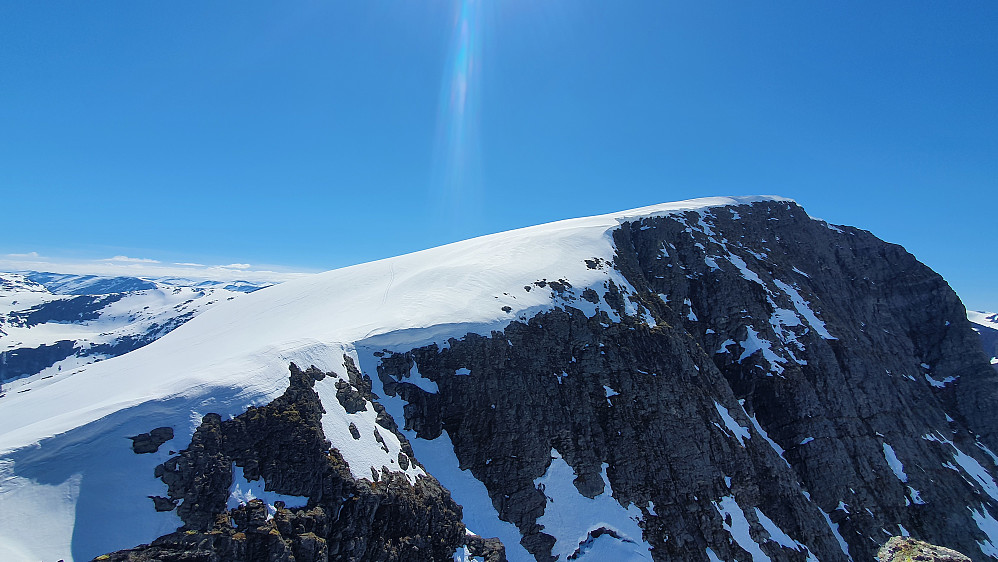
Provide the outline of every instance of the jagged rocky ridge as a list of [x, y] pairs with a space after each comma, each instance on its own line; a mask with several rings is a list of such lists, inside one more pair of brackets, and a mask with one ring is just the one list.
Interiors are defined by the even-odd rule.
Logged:
[[[794, 202], [756, 198], [687, 202], [513, 232], [338, 271], [269, 289], [197, 318], [164, 340], [33, 393], [16, 396], [9, 411], [23, 418], [17, 439], [0, 435], [0, 451], [8, 451], [0, 501], [16, 510], [38, 489], [29, 479], [46, 469], [44, 485], [67, 487], [73, 472], [52, 470], [45, 459], [73, 458], [86, 489], [99, 489], [101, 471], [109, 469], [137, 486], [114, 503], [134, 516], [99, 525], [76, 516], [69, 548], [77, 559], [147, 541], [186, 523], [177, 516], [167, 486], [153, 479], [154, 466], [169, 463], [166, 451], [135, 455], [130, 438], [169, 425], [181, 445], [201, 431], [203, 412], [218, 412], [220, 425], [245, 413], [247, 404], [268, 404], [285, 391], [272, 374], [290, 358], [329, 373], [313, 385], [326, 413], [320, 417], [324, 436], [340, 452], [354, 482], [376, 482], [386, 470], [415, 483], [426, 471], [452, 492], [468, 528], [485, 536], [501, 536], [509, 559], [806, 560], [869, 560], [890, 535], [906, 533], [984, 560], [998, 556], [994, 440], [995, 377], [958, 300], [942, 279], [897, 246], [885, 243], [866, 232], [810, 219]], [[117, 409], [104, 418], [84, 404], [52, 422], [38, 411], [57, 390], [87, 395], [84, 381], [105, 381]], [[0, 544], [35, 531], [0, 513]], [[75, 445], [97, 435], [87, 446], [106, 452], [113, 461], [77, 455]], [[147, 370], [156, 382], [157, 399], [131, 374]], [[405, 426], [395, 432], [373, 433], [376, 418]], [[224, 478], [209, 487], [216, 496], [236, 497]], [[81, 492], [74, 509], [85, 514], [97, 503]], [[402, 466], [403, 441], [410, 443], [414, 463]], [[9, 448], [39, 438], [39, 448]], [[257, 503], [234, 509], [261, 513]]]
[[[153, 496], [157, 511], [177, 510], [184, 524], [177, 532], [161, 537], [149, 545], [107, 555], [104, 559], [127, 561], [166, 560], [174, 561], [339, 560], [439, 560], [450, 558], [457, 548], [468, 543], [475, 553], [502, 560], [502, 546], [467, 534], [461, 520], [461, 509], [433, 477], [424, 475], [412, 482], [403, 474], [386, 470], [367, 481], [353, 478], [341, 455], [324, 437], [321, 421], [324, 410], [313, 384], [327, 375], [314, 367], [303, 371], [292, 363], [289, 389], [268, 405], [252, 408], [226, 422], [214, 413], [205, 415], [188, 447], [156, 468], [155, 473], [168, 487], [167, 497]], [[258, 499], [227, 509], [236, 465], [250, 482], [263, 478], [269, 490], [297, 497], [302, 505], [290, 506], [279, 500], [272, 507]], [[396, 433], [407, 453], [399, 453], [399, 460], [408, 464], [413, 452], [388, 416], [382, 420], [382, 430]]]

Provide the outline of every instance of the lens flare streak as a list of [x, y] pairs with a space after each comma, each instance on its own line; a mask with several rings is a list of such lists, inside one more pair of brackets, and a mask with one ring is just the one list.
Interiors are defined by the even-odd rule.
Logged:
[[442, 86], [438, 120], [437, 156], [435, 190], [452, 215], [464, 214], [473, 206], [481, 188], [478, 124], [479, 117], [482, 10], [480, 0], [459, 0], [452, 35], [451, 53]]

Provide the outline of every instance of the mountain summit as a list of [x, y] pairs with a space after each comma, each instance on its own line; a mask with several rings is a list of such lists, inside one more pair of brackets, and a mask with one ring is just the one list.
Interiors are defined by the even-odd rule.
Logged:
[[107, 553], [114, 560], [438, 560], [442, 557], [523, 560], [869, 560], [891, 535], [908, 535], [965, 553], [975, 560], [998, 559], [998, 456], [998, 380], [960, 301], [943, 279], [901, 248], [858, 229], [812, 219], [793, 201], [776, 197], [720, 197], [679, 202], [505, 232], [303, 278], [217, 304], [163, 337], [125, 355], [44, 379], [32, 378], [0, 400], [0, 558], [84, 560]]

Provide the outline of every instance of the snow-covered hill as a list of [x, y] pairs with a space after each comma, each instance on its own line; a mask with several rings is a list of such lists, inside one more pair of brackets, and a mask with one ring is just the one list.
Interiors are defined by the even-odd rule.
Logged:
[[66, 274], [32, 271], [21, 272], [26, 279], [42, 285], [52, 293], [60, 295], [102, 295], [153, 289], [184, 287], [207, 289], [216, 289], [220, 288], [232, 291], [247, 293], [275, 284], [270, 282], [251, 282], [242, 280], [228, 281], [218, 281], [177, 277], [138, 277], [118, 276], [112, 277], [97, 275]]
[[998, 370], [998, 313], [978, 311], [968, 311], [968, 319], [975, 324], [974, 330], [979, 334], [983, 346], [990, 359], [992, 365]]
[[256, 286], [244, 283], [235, 284], [177, 279], [144, 279], [132, 277], [108, 277], [30, 272], [0, 273], [0, 387], [17, 388], [10, 381], [33, 375], [48, 376], [126, 353], [152, 342], [215, 304], [238, 297]]
[[[293, 492], [295, 484], [263, 482], [240, 429], [280, 403], [279, 416], [305, 410], [286, 404], [311, 397], [291, 363], [329, 373], [307, 381], [322, 402], [321, 431], [359, 486], [403, 489], [433, 475], [463, 508], [463, 522], [471, 532], [501, 539], [510, 560], [550, 559], [825, 560], [861, 560], [892, 533], [921, 533], [940, 542], [998, 557], [998, 486], [991, 475], [998, 459], [989, 451], [997, 430], [982, 412], [994, 411], [995, 373], [967, 358], [973, 335], [959, 301], [941, 279], [902, 250], [859, 230], [812, 220], [791, 201], [775, 197], [720, 197], [679, 202], [505, 232], [298, 279], [232, 299], [221, 299], [179, 328], [142, 348], [106, 361], [24, 379], [0, 401], [0, 559], [82, 560], [151, 541], [184, 525], [186, 531], [164, 543], [182, 549], [185, 541], [244, 540], [253, 530], [222, 525], [198, 495], [184, 495], [178, 480], [200, 478], [196, 493], [228, 495], [232, 508], [251, 493], [266, 500], [276, 521], [291, 521], [287, 508], [337, 503], [349, 511], [356, 496]], [[318, 552], [341, 535], [293, 534], [276, 526], [263, 537], [289, 552]], [[183, 472], [202, 465], [198, 454], [218, 435], [239, 443], [212, 445], [211, 458], [229, 459], [204, 474]], [[21, 294], [50, 299], [25, 279], [13, 279]], [[132, 447], [168, 430], [168, 436], [142, 452]], [[177, 304], [162, 294], [161, 310]], [[318, 520], [301, 509], [295, 517]]]

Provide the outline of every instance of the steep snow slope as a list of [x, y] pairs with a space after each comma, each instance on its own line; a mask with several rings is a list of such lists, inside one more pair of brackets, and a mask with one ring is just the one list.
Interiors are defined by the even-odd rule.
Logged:
[[26, 273], [0, 273], [0, 381], [8, 390], [10, 381], [33, 375], [48, 376], [132, 351], [162, 336], [215, 304], [241, 296], [243, 292], [212, 286], [221, 284], [176, 280], [166, 282], [124, 277], [113, 278], [30, 272]]
[[[396, 421], [424, 424], [405, 431], [419, 460], [465, 508], [464, 521], [477, 534], [502, 538], [511, 561], [531, 559], [519, 538], [524, 530], [498, 518], [497, 508], [509, 511], [509, 501], [468, 470], [461, 433], [435, 432], [408, 409], [433, 413], [431, 400], [459, 396], [451, 390], [487, 370], [490, 364], [448, 363], [446, 349], [462, 347], [457, 357], [474, 358], [472, 333], [515, 351], [521, 343], [514, 331], [535, 330], [543, 342], [544, 324], [570, 320], [572, 328], [606, 330], [620, 341], [665, 346], [668, 370], [638, 371], [640, 364], [622, 362], [610, 372], [578, 373], [565, 362], [536, 387], [540, 405], [584, 375], [600, 378], [597, 395], [574, 403], [601, 422], [631, 415], [620, 431], [651, 423], [634, 421], [654, 410], [628, 411], [628, 405], [651, 401], [664, 408], [677, 436], [693, 426], [702, 438], [675, 442], [677, 447], [707, 448], [696, 482], [710, 481], [712, 496], [687, 499], [707, 506], [700, 516], [708, 543], [696, 542], [703, 559], [732, 552], [734, 542], [756, 559], [804, 559], [813, 550], [832, 560], [848, 560], [849, 547], [838, 530], [850, 507], [868, 500], [858, 495], [821, 507], [796, 480], [795, 467], [821, 467], [823, 458], [807, 456], [822, 449], [842, 455], [833, 424], [865, 420], [879, 465], [862, 466], [866, 480], [897, 476], [898, 485], [888, 485], [894, 504], [875, 521], [897, 523], [900, 512], [934, 492], [911, 467], [912, 446], [892, 440], [894, 466], [870, 413], [852, 412], [798, 436], [788, 424], [759, 423], [774, 415], [732, 393], [719, 369], [743, 386], [777, 384], [823, 368], [835, 369], [836, 354], [844, 354], [861, 381], [865, 375], [846, 347], [880, 341], [847, 325], [804, 288], [819, 269], [770, 263], [763, 247], [713, 231], [711, 213], [721, 206], [729, 223], [759, 204], [792, 215], [796, 207], [777, 197], [691, 200], [506, 232], [303, 278], [219, 304], [154, 343], [123, 356], [49, 378], [32, 377], [0, 401], [0, 559], [84, 559], [151, 540], [181, 525], [175, 511], [156, 512], [148, 498], [165, 492], [153, 469], [188, 444], [204, 413], [213, 412], [226, 419], [284, 393], [288, 362], [336, 373], [314, 384], [324, 407], [322, 430], [359, 479], [386, 468], [417, 480], [423, 469], [397, 465], [403, 444], [391, 434], [375, 441], [376, 413], [370, 409], [349, 414], [338, 394], [349, 378], [344, 355], [372, 376], [375, 391]], [[638, 535], [638, 523], [660, 525], [659, 515], [684, 506], [651, 502], [618, 485], [637, 470], [626, 457], [594, 464], [584, 473], [568, 447], [539, 443], [543, 454], [529, 462], [527, 494], [543, 503], [533, 517], [550, 539], [532, 533], [530, 547], [594, 560], [620, 556], [639, 559], [688, 537], [658, 534], [653, 545]], [[636, 290], [621, 268], [638, 259], [655, 262], [664, 284], [667, 263], [680, 281], [714, 274], [739, 284], [737, 290], [717, 284], [718, 298], [749, 294], [754, 301], [717, 311], [707, 293]], [[976, 486], [959, 474], [968, 473], [987, 492], [990, 474], [964, 441], [927, 431], [916, 446], [943, 450], [954, 461], [935, 469], [960, 486]], [[888, 371], [879, 385], [911, 384], [902, 397], [935, 406], [931, 392], [947, 393], [964, 384], [948, 377], [949, 357], [925, 358], [925, 379]], [[649, 254], [616, 245], [620, 225], [636, 233], [676, 227], [700, 262], [672, 262], [677, 246], [666, 241]], [[817, 407], [827, 398], [849, 407], [853, 388], [824, 388], [798, 393], [807, 418], [824, 419]], [[127, 438], [164, 426], [174, 428], [175, 436], [155, 453], [135, 455]], [[580, 362], [644, 352], [640, 344], [615, 349], [594, 338]], [[516, 451], [489, 451], [481, 466], [522, 467]], [[991, 500], [983, 496], [962, 510], [986, 520]], [[854, 234], [820, 222], [820, 229], [845, 245]], [[762, 505], [766, 481], [779, 487], [779, 503]], [[659, 225], [644, 218], [682, 215], [682, 224]], [[499, 377], [498, 388], [471, 389], [482, 396], [518, 382]], [[874, 542], [875, 527], [849, 540]], [[632, 434], [625, 446], [642, 450], [641, 436]], [[232, 492], [244, 497], [247, 484], [236, 478]], [[600, 505], [596, 520], [575, 516]], [[759, 317], [744, 317], [748, 306], [766, 311]], [[711, 406], [692, 413], [682, 407], [702, 403]], [[887, 396], [869, 408], [895, 406]], [[830, 492], [810, 488], [827, 503]], [[777, 387], [776, 395], [798, 396]], [[806, 513], [807, 525], [792, 519]], [[835, 494], [850, 483], [836, 482]], [[544, 351], [524, 345], [536, 357]], [[709, 313], [715, 323], [699, 324]]]

